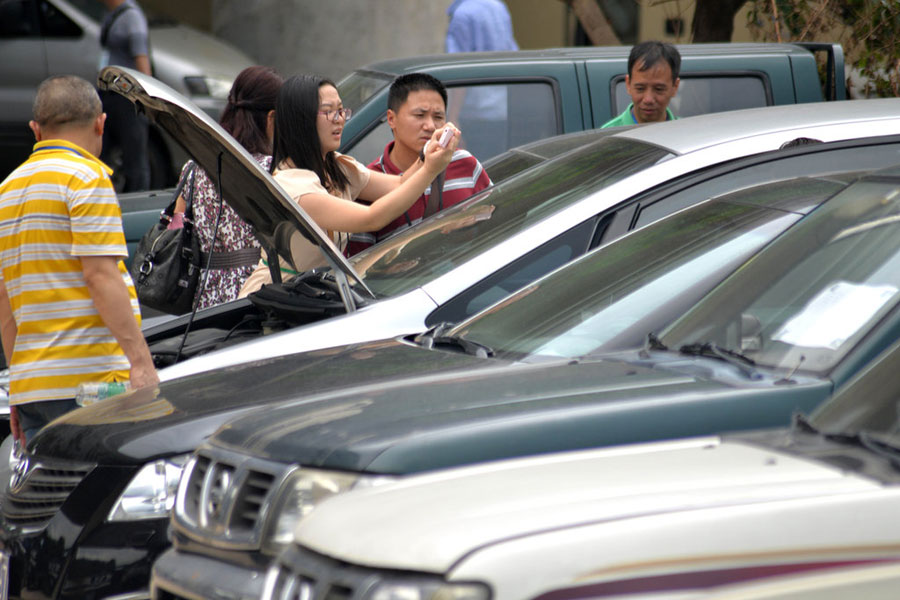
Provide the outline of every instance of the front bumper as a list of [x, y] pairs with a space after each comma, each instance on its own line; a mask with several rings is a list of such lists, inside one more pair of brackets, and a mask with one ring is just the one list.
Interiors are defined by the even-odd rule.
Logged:
[[10, 555], [9, 580], [9, 599], [89, 599], [124, 598], [132, 599], [149, 598], [149, 579], [153, 561], [169, 544], [167, 537], [168, 520], [162, 519], [130, 523], [106, 523], [88, 533], [71, 524], [52, 523], [44, 530], [34, 535], [24, 535], [2, 540], [3, 550]]
[[[136, 467], [97, 466], [81, 480], [49, 520], [39, 524], [25, 524], [0, 513], [0, 549], [9, 556], [9, 598], [84, 600], [129, 599], [149, 598], [149, 581], [152, 563], [169, 545], [169, 518], [164, 518], [125, 522], [107, 522], [106, 518], [113, 503], [136, 472]], [[8, 469], [0, 468], [0, 486], [9, 481]], [[4, 459], [9, 454], [7, 449], [0, 452]], [[5, 496], [0, 499], [0, 505], [9, 499]]]
[[162, 554], [153, 566], [151, 585], [151, 597], [155, 600], [257, 600], [261, 597], [265, 582], [266, 572], [244, 566], [240, 566], [197, 555], [177, 551], [173, 548]]

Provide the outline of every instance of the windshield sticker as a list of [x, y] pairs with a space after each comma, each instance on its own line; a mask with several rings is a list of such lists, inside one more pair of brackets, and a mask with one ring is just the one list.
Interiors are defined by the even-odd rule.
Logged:
[[840, 281], [831, 285], [809, 301], [802, 311], [787, 322], [773, 335], [772, 339], [797, 346], [812, 347], [820, 347], [836, 350], [850, 337], [864, 326], [898, 291], [896, 287], [888, 285], [874, 286]]

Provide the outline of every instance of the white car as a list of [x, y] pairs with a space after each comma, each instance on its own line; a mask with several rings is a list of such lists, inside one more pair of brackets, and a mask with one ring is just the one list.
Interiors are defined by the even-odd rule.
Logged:
[[[736, 593], [739, 587], [775, 576], [823, 573], [849, 565], [871, 565], [900, 556], [900, 440], [896, 407], [900, 391], [895, 370], [900, 350], [898, 342], [808, 420], [798, 417], [793, 428], [721, 437], [709, 437], [540, 456], [444, 471], [338, 495], [323, 502], [296, 527], [296, 546], [283, 553], [268, 575], [264, 597], [324, 599], [339, 591], [343, 598], [382, 600], [512, 600], [597, 598], [662, 599], [758, 597]], [[154, 569], [164, 573], [163, 564], [165, 554]]]
[[[900, 133], [900, 99], [809, 104], [713, 114], [616, 132], [523, 172], [347, 260], [266, 172], [205, 114], [169, 88], [136, 72], [109, 66], [101, 75], [101, 86], [116, 90], [140, 105], [159, 126], [167, 129], [208, 172], [216, 174], [219, 155], [224, 197], [244, 219], [253, 224], [263, 247], [291, 262], [309, 240], [320, 244], [323, 268], [242, 299], [197, 313], [183, 348], [180, 340], [191, 318], [184, 316], [144, 332], [164, 380], [255, 360], [354, 343], [420, 333], [437, 324], [463, 320], [563, 264], [638, 227], [707, 198], [745, 186], [797, 177], [876, 169], [900, 162], [897, 140], [883, 137]], [[879, 152], [829, 153], [808, 155], [785, 161], [774, 150], [799, 138], [841, 142], [878, 135], [884, 144]], [[749, 163], [733, 162], [754, 155]]]

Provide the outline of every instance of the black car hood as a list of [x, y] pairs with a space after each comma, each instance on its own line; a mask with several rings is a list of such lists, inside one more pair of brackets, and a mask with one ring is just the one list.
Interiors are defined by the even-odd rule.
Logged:
[[314, 243], [323, 254], [323, 263], [357, 281], [362, 288], [368, 291], [360, 277], [323, 231], [290, 197], [241, 145], [204, 112], [187, 99], [158, 80], [131, 69], [111, 66], [103, 69], [97, 79], [100, 89], [118, 93], [132, 102], [156, 125], [168, 134], [215, 180], [215, 173], [221, 173], [221, 187], [225, 201], [250, 225], [265, 250], [273, 248], [295, 268], [304, 254], [308, 257], [309, 245]]
[[271, 459], [340, 470], [403, 473], [546, 451], [711, 433], [723, 429], [746, 429], [785, 425], [793, 410], [810, 410], [830, 393], [830, 381], [806, 380], [784, 387], [740, 377], [732, 367], [706, 359], [662, 358], [642, 364], [629, 354], [582, 362], [565, 360], [538, 364], [518, 364], [452, 352], [423, 349], [404, 342], [387, 340], [263, 360], [165, 382], [155, 390], [141, 390], [71, 412], [49, 424], [35, 436], [30, 450], [39, 457], [71, 458], [104, 464], [139, 464], [153, 458], [191, 452], [213, 433], [213, 443]]
[[356, 385], [387, 388], [402, 375], [419, 372], [434, 375], [465, 369], [476, 371], [509, 362], [482, 359], [464, 354], [427, 350], [399, 341], [388, 340], [359, 344], [256, 361], [164, 382], [157, 388], [146, 388], [129, 392], [115, 399], [75, 410], [50, 423], [34, 439], [31, 448], [36, 455], [59, 458], [75, 457], [100, 464], [141, 463], [155, 457], [191, 452], [223, 423], [248, 411], [259, 410], [261, 405], [297, 400], [302, 402], [323, 400], [331, 393]]

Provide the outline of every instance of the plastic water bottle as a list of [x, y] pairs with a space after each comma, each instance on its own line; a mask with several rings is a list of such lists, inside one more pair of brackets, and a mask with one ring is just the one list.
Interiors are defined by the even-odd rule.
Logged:
[[80, 406], [86, 406], [122, 393], [131, 388], [129, 382], [90, 382], [80, 384], [75, 398], [76, 403]]

